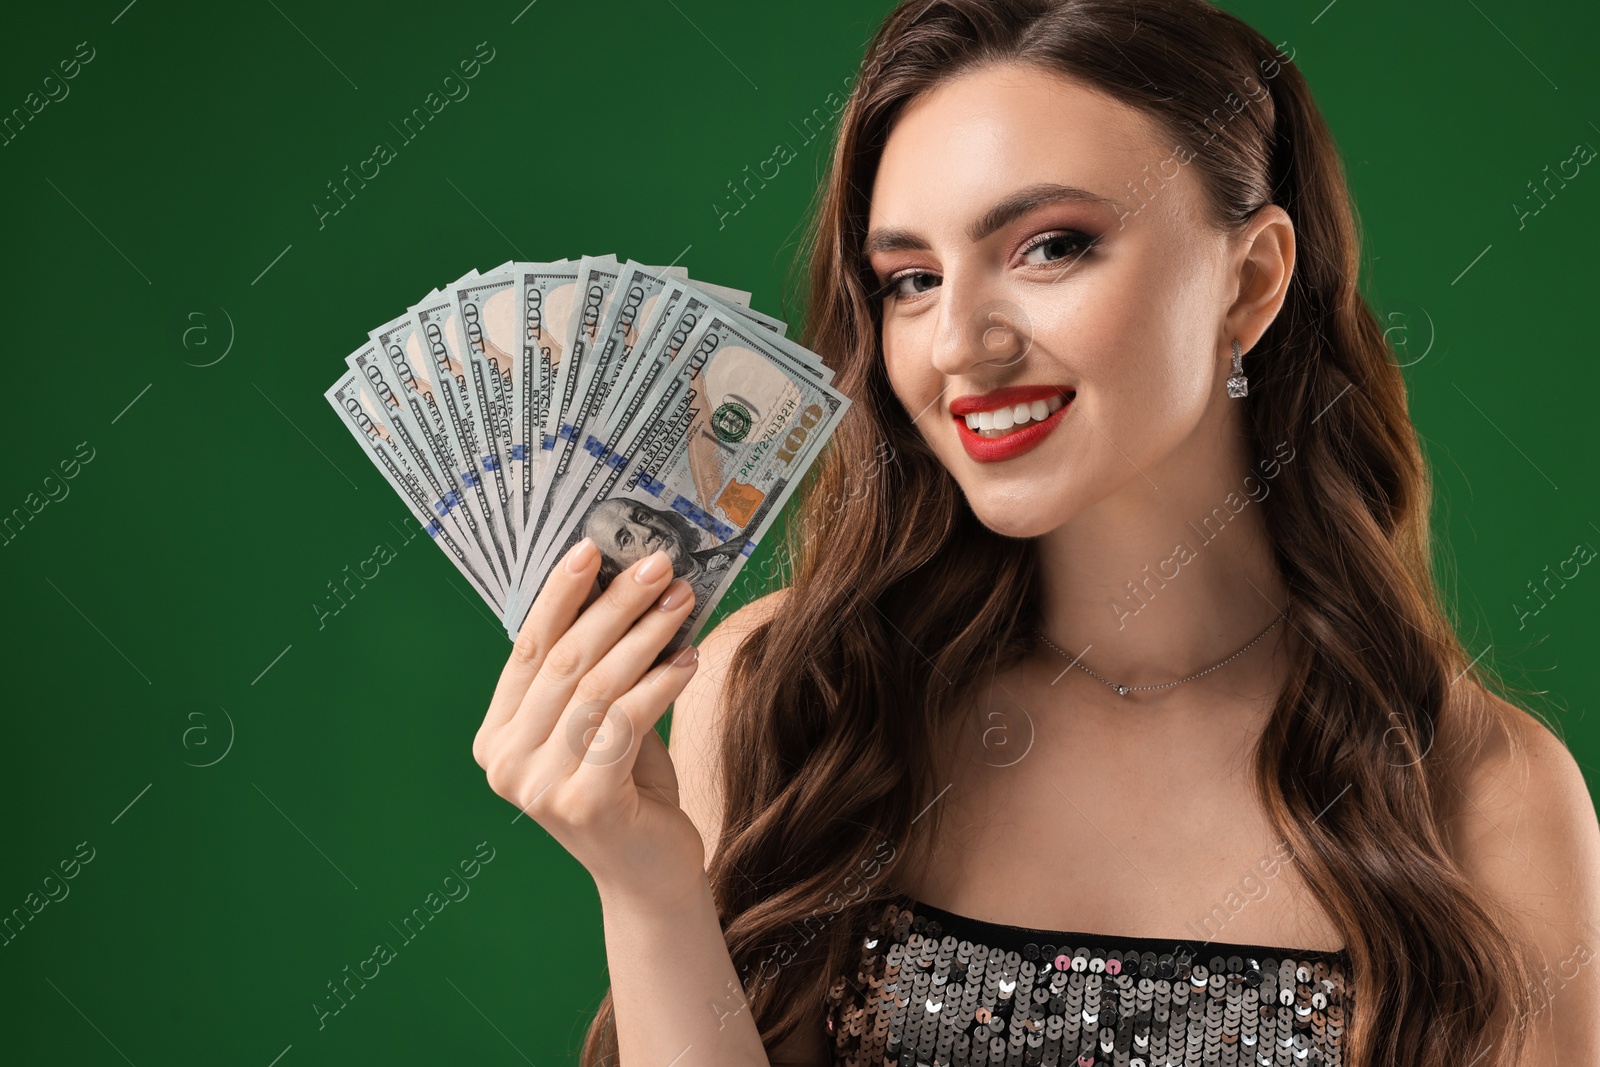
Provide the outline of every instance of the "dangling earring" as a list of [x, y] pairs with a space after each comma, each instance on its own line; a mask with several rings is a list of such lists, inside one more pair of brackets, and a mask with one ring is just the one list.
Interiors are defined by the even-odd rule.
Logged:
[[1226, 383], [1228, 396], [1232, 398], [1241, 398], [1247, 395], [1248, 380], [1243, 373], [1241, 348], [1238, 339], [1233, 339], [1232, 344], [1232, 361], [1231, 374]]

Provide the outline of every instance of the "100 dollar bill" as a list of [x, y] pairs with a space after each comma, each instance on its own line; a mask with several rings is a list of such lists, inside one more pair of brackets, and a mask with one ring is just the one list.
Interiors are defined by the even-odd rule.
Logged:
[[504, 604], [503, 589], [479, 557], [468, 548], [442, 519], [452, 509], [452, 502], [439, 500], [430, 491], [424, 479], [418, 475], [389, 419], [389, 409], [375, 398], [355, 371], [349, 371], [324, 394], [344, 423], [392, 487], [401, 497], [414, 517], [440, 546], [458, 570], [490, 604]]
[[454, 285], [448, 291], [462, 335], [464, 358], [470, 362], [468, 383], [485, 428], [489, 458], [484, 461], [499, 474], [502, 504], [513, 534], [522, 527], [522, 469], [526, 462], [526, 450], [513, 448], [513, 390], [524, 350], [519, 337], [516, 276], [507, 269]]
[[438, 450], [428, 425], [429, 413], [420, 380], [410, 375], [409, 364], [396, 361], [383, 353], [376, 342], [369, 342], [347, 357], [346, 363], [365, 383], [372, 396], [390, 410], [388, 424], [401, 444], [412, 467], [425, 481], [435, 499], [444, 502], [441, 512], [496, 577], [498, 583], [509, 588], [509, 575], [504, 576], [489, 562], [494, 558], [490, 538], [444, 453]]
[[502, 479], [498, 455], [491, 449], [489, 423], [479, 404], [480, 390], [475, 389], [471, 376], [481, 366], [470, 358], [458, 310], [446, 292], [436, 298], [423, 301], [411, 309], [425, 350], [444, 401], [444, 407], [454, 431], [458, 452], [474, 470], [492, 536], [499, 547], [508, 570], [514, 568], [517, 529], [509, 514], [510, 496]]
[[674, 575], [690, 582], [697, 604], [662, 655], [694, 640], [709, 614], [742, 567], [849, 406], [850, 400], [792, 357], [777, 340], [725, 308], [711, 306], [684, 342], [682, 356], [654, 389], [623, 448], [624, 462], [605, 468], [589, 499], [569, 517], [537, 570], [524, 573], [504, 621], [514, 639], [552, 564], [585, 535], [593, 538], [601, 554], [601, 587], [632, 563], [662, 548], [672, 560]]
[[[624, 458], [620, 444], [634, 424], [634, 419], [653, 394], [661, 374], [678, 358], [684, 342], [717, 300], [710, 286], [676, 280], [666, 283], [649, 303], [647, 317], [637, 331], [627, 331], [616, 338], [616, 351], [605, 371], [627, 385], [619, 394], [614, 386], [599, 395], [599, 410], [575, 427], [581, 439], [565, 483], [557, 488], [557, 496], [551, 510], [554, 520], [534, 547], [534, 567], [546, 559], [561, 523], [580, 499], [587, 499], [604, 462], [616, 467]], [[740, 305], [728, 309], [781, 338], [784, 324]], [[612, 330], [622, 325], [614, 308]], [[608, 403], [614, 395], [619, 398], [615, 406]], [[737, 298], [745, 294], [727, 290]], [[612, 339], [603, 337], [603, 345]]]
[[576, 289], [576, 301], [568, 328], [564, 355], [555, 366], [555, 382], [546, 411], [541, 447], [546, 453], [541, 459], [534, 492], [537, 503], [530, 508], [524, 534], [530, 544], [537, 544], [554, 502], [552, 487], [565, 475], [572, 451], [575, 433], [571, 420], [576, 407], [575, 398], [584, 363], [598, 338], [601, 325], [607, 315], [621, 270], [613, 257], [585, 257], [581, 260]]
[[546, 264], [524, 263], [515, 266], [524, 356], [513, 389], [513, 451], [520, 449], [526, 457], [519, 473], [522, 504], [520, 527], [526, 532], [536, 499], [535, 489], [545, 453], [542, 428], [549, 414], [558, 368], [564, 358], [567, 332], [572, 313], [579, 268], [571, 263]]

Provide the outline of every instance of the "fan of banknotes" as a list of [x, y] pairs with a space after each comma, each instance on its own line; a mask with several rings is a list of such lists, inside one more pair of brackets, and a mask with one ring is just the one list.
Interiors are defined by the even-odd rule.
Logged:
[[634, 561], [662, 548], [695, 591], [696, 606], [665, 652], [692, 641], [846, 411], [850, 401], [830, 385], [833, 375], [815, 354], [786, 338], [784, 324], [748, 307], [749, 293], [690, 280], [684, 270], [588, 256], [550, 263], [510, 262], [432, 291], [404, 314], [380, 326], [346, 360], [348, 371], [324, 394], [361, 447], [469, 584], [496, 610], [513, 640], [550, 570], [573, 544], [589, 535], [601, 550], [601, 587]]

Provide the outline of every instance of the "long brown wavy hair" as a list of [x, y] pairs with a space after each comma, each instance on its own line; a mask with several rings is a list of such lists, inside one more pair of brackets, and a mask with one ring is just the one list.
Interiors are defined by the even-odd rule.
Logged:
[[[977, 680], [1029, 653], [1038, 613], [1035, 543], [992, 533], [977, 519], [892, 392], [884, 367], [874, 280], [862, 253], [873, 176], [889, 130], [906, 103], [952, 76], [987, 62], [1022, 62], [1072, 77], [1141, 110], [1190, 153], [1218, 229], [1237, 234], [1263, 205], [1278, 204], [1291, 216], [1298, 254], [1288, 295], [1261, 344], [1243, 409], [1254, 460], [1286, 440], [1296, 450], [1262, 509], [1289, 599], [1291, 674], [1253, 751], [1256, 786], [1275, 830], [1292, 848], [1308, 887], [1342, 932], [1354, 969], [1345, 1063], [1358, 1067], [1517, 1063], [1533, 1007], [1533, 959], [1501, 908], [1468, 880], [1449, 853], [1440, 826], [1459, 803], [1464, 770], [1500, 733], [1516, 752], [1515, 708], [1490, 695], [1489, 679], [1465, 652], [1442, 605], [1431, 558], [1429, 474], [1408, 414], [1402, 372], [1358, 286], [1360, 239], [1337, 147], [1294, 61], [1239, 19], [1200, 0], [909, 0], [891, 13], [871, 41], [840, 121], [831, 163], [801, 256], [809, 261], [804, 337], [854, 403], [808, 481], [786, 545], [793, 572], [784, 606], [748, 635], [728, 668], [720, 772], [726, 816], [708, 874], [734, 964], [767, 1048], [820, 1021], [829, 984], [859, 963], [859, 934], [893, 894], [895, 875], [939, 833], [940, 746], [949, 743]], [[585, 1067], [617, 1062], [609, 992], [584, 1042]], [[870, 871], [869, 891], [840, 907], [840, 889]], [[1498, 1032], [1507, 1036], [1493, 1058], [1476, 1060]]]

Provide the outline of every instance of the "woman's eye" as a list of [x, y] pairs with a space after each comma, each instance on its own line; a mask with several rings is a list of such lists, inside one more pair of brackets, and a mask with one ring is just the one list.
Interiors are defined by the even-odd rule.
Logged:
[[917, 296], [938, 286], [942, 280], [938, 275], [927, 272], [914, 271], [899, 275], [891, 279], [880, 292], [885, 297], [900, 299]]
[[1096, 243], [1096, 239], [1078, 231], [1065, 231], [1039, 235], [1023, 251], [1024, 262], [1035, 265], [1077, 260], [1088, 252]]

